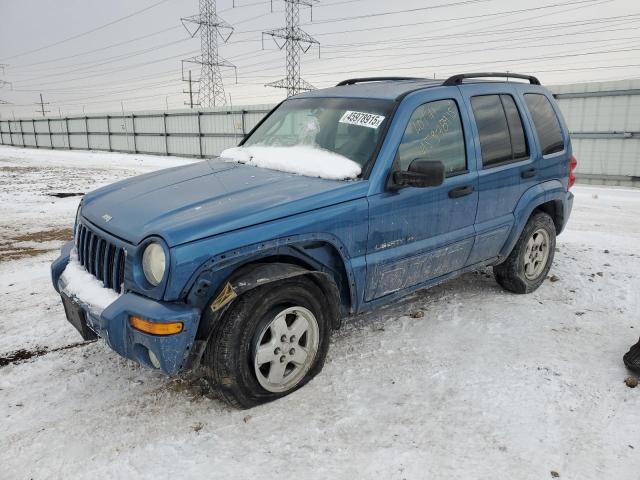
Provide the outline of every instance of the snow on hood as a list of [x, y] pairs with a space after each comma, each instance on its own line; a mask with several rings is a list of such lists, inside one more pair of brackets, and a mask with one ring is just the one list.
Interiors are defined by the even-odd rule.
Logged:
[[115, 291], [104, 287], [102, 283], [89, 273], [86, 270], [78, 261], [77, 255], [74, 248], [71, 253], [68, 265], [63, 272], [61, 278], [65, 285], [63, 289], [68, 296], [76, 297], [79, 301], [88, 305], [92, 311], [100, 312], [105, 309], [120, 296]]
[[356, 179], [361, 172], [361, 168], [359, 164], [339, 154], [322, 149], [306, 146], [277, 147], [272, 146], [252, 146], [248, 147], [235, 147], [224, 150], [220, 155], [225, 162], [237, 162], [263, 168], [313, 177], [317, 177], [332, 180]]

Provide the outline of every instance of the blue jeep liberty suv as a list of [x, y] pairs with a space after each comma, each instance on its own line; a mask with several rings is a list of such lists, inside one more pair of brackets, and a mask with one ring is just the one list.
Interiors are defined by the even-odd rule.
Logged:
[[[356, 178], [340, 180], [313, 177], [216, 158], [123, 180], [85, 195], [78, 210], [73, 238], [52, 265], [52, 284], [61, 295], [68, 319], [87, 340], [99, 336], [120, 355], [170, 375], [197, 367], [220, 398], [243, 409], [279, 398], [303, 386], [323, 368], [332, 329], [338, 328], [343, 317], [385, 304], [419, 289], [432, 286], [479, 267], [492, 266], [497, 282], [508, 291], [523, 294], [536, 290], [546, 278], [554, 257], [556, 236], [564, 229], [572, 209], [575, 160], [572, 154], [568, 131], [554, 98], [535, 77], [500, 73], [459, 74], [444, 80], [399, 77], [380, 77], [345, 80], [335, 87], [299, 94], [280, 103], [244, 138], [239, 147], [298, 147], [303, 143], [320, 149], [356, 162], [362, 170]], [[66, 285], [64, 271], [74, 264], [115, 298], [107, 305], [97, 306]]]

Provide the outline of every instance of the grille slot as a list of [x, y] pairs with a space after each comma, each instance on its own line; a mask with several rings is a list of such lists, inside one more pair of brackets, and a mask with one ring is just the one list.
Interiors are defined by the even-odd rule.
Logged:
[[119, 293], [122, 291], [122, 286], [124, 282], [125, 262], [125, 250], [103, 238], [88, 228], [84, 225], [80, 223], [77, 229], [75, 242], [79, 263], [91, 274], [103, 283], [104, 287], [112, 289]]

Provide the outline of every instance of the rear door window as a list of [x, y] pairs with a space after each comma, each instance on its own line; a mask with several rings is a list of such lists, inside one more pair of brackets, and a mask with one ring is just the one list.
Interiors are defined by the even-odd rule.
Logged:
[[529, 151], [527, 142], [520, 114], [512, 96], [505, 94], [500, 95], [486, 95], [471, 97], [472, 109], [478, 130], [481, 147], [483, 166], [487, 167], [513, 161], [517, 161], [529, 157]]
[[549, 100], [545, 95], [539, 94], [525, 94], [524, 98], [532, 117], [536, 132], [540, 143], [540, 147], [543, 155], [547, 155], [564, 150], [564, 141], [559, 120]]
[[474, 116], [478, 130], [480, 140], [483, 164], [485, 166], [489, 166], [506, 162], [512, 160], [512, 151], [509, 130], [504, 109], [499, 95], [485, 95], [472, 97], [471, 102]]

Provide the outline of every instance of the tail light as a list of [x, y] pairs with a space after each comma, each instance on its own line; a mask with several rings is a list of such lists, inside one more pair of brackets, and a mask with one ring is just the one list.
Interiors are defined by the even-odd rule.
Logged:
[[575, 176], [574, 171], [576, 168], [578, 163], [576, 158], [573, 154], [570, 159], [569, 170], [569, 176], [567, 190], [568, 190], [574, 185], [576, 181], [576, 177]]

